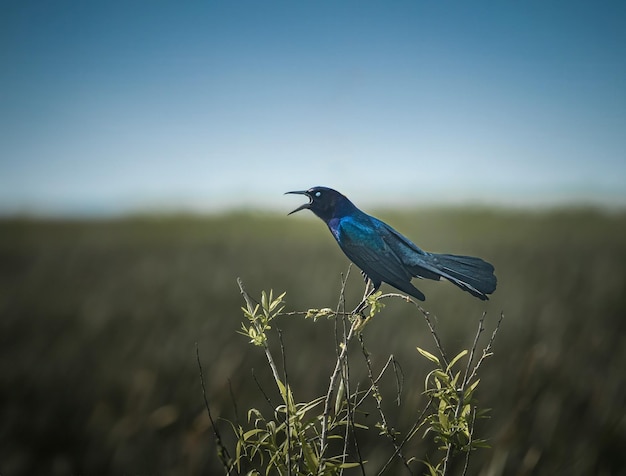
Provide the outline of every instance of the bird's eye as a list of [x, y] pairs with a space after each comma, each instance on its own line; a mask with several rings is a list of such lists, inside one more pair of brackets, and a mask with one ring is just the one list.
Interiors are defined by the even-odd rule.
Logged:
[[318, 190], [315, 194], [315, 196], [319, 198], [321, 196], [321, 192], [319, 191]]

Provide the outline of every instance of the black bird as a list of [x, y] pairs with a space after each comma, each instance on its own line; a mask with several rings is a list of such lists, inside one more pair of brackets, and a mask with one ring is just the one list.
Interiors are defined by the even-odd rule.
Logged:
[[497, 282], [493, 266], [481, 259], [476, 257], [429, 253], [421, 249], [390, 226], [358, 209], [348, 198], [333, 189], [318, 186], [305, 191], [294, 191], [286, 193], [306, 195], [309, 199], [309, 203], [303, 204], [288, 214], [294, 213], [304, 209], [309, 209], [326, 223], [342, 250], [353, 263], [361, 269], [365, 277], [370, 280], [374, 287], [372, 293], [384, 282], [422, 301], [426, 300], [424, 294], [410, 282], [413, 277], [438, 280], [442, 277], [481, 300], [488, 300], [488, 295], [495, 291]]

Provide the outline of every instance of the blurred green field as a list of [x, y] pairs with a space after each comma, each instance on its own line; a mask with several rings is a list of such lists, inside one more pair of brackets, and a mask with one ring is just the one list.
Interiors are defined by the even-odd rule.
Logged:
[[[240, 276], [254, 297], [264, 290], [287, 291], [288, 311], [335, 306], [347, 261], [320, 220], [251, 212], [209, 217], [188, 216], [146, 217], [85, 221], [6, 219], [0, 222], [0, 475], [93, 475], [97, 474], [176, 475], [221, 474], [202, 398], [195, 353], [197, 341], [214, 416], [243, 419], [250, 405], [268, 410], [250, 369], [270, 394], [275, 391], [262, 353], [237, 332], [242, 320], [236, 277]], [[435, 315], [443, 343], [450, 354], [470, 346], [480, 314], [486, 310], [488, 332], [503, 311], [505, 317], [494, 348], [496, 355], [484, 364], [478, 397], [482, 406], [491, 408], [491, 418], [479, 422], [477, 430], [493, 447], [474, 453], [469, 474], [497, 475], [626, 474], [626, 213], [582, 209], [533, 212], [477, 209], [442, 209], [377, 214], [427, 250], [480, 256], [494, 264], [500, 285], [490, 301], [485, 304], [445, 282], [416, 282], [428, 298], [423, 307]], [[403, 405], [398, 409], [389, 398], [385, 400], [393, 424], [400, 427], [420, 409], [427, 363], [415, 350], [416, 345], [434, 351], [433, 341], [422, 318], [407, 304], [392, 302], [366, 327], [364, 337], [375, 365], [381, 366], [391, 352], [400, 361], [404, 376]], [[333, 322], [286, 317], [281, 320], [290, 378], [298, 400], [303, 401], [325, 393], [334, 361]], [[362, 278], [354, 268], [347, 287], [348, 307], [357, 303], [363, 290]], [[431, 444], [425, 442], [413, 448], [420, 459]], [[372, 465], [385, 448], [370, 446]], [[352, 360], [358, 363], [360, 351], [355, 345]], [[353, 377], [360, 379], [357, 363]]]

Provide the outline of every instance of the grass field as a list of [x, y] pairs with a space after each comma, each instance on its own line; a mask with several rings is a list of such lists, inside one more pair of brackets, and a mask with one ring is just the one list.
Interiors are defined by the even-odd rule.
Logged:
[[[261, 352], [239, 334], [242, 301], [235, 280], [240, 275], [252, 296], [269, 289], [287, 292], [288, 311], [335, 306], [347, 261], [320, 220], [252, 212], [210, 217], [183, 216], [84, 221], [6, 219], [0, 222], [0, 475], [94, 475], [98, 474], [157, 475], [221, 474], [202, 397], [195, 353], [198, 344], [214, 415], [233, 420], [251, 406], [263, 407], [265, 401], [251, 373], [271, 392], [271, 378]], [[491, 418], [479, 422], [477, 430], [492, 446], [474, 453], [469, 474], [546, 475], [626, 474], [626, 213], [582, 209], [533, 212], [475, 209], [446, 209], [377, 214], [427, 250], [480, 256], [494, 264], [500, 285], [490, 302], [482, 303], [448, 283], [416, 282], [427, 297], [424, 308], [435, 315], [443, 344], [452, 355], [471, 344], [480, 315], [486, 310], [488, 331], [492, 329], [502, 311], [505, 317], [495, 344], [495, 356], [484, 364], [478, 397], [482, 406], [491, 408]], [[375, 365], [381, 366], [391, 352], [400, 361], [404, 375], [403, 406], [397, 410], [389, 400], [389, 413], [399, 427], [420, 404], [427, 364], [414, 347], [434, 348], [428, 329], [413, 307], [392, 301], [365, 329], [364, 337]], [[335, 356], [332, 322], [286, 317], [277, 324], [283, 331], [289, 375], [298, 400], [308, 400], [325, 393]], [[347, 291], [348, 305], [357, 303], [364, 289], [360, 274], [352, 269]], [[415, 447], [416, 454], [431, 449], [426, 440]], [[376, 447], [372, 446], [372, 462], [376, 461]]]

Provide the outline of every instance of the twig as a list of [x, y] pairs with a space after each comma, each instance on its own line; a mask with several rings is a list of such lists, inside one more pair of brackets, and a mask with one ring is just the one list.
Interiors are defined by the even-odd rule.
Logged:
[[261, 384], [257, 378], [253, 367], [251, 371], [251, 372], [253, 379], [256, 383], [257, 387], [263, 396], [265, 400], [269, 406], [271, 411], [273, 411], [276, 407], [272, 402], [270, 398], [264, 390]]
[[[345, 426], [344, 445], [342, 455], [342, 463], [345, 463], [348, 456], [349, 434], [350, 427], [353, 422], [353, 417], [350, 394], [351, 396], [350, 383], [350, 375], [348, 362], [349, 356], [346, 355], [345, 361], [342, 362], [342, 368], [340, 378], [339, 387], [336, 398], [335, 405], [335, 413], [338, 413], [338, 406], [341, 402], [342, 394], [347, 395], [345, 399], [346, 401], [346, 414], [349, 424]], [[344, 333], [345, 334], [345, 319], [343, 319]], [[358, 442], [356, 442], [356, 448], [358, 453]], [[343, 387], [343, 392], [340, 391]]]
[[[395, 451], [394, 454], [398, 455], [410, 475], [411, 471], [408, 462], [401, 452], [401, 448], [398, 446], [396, 437], [392, 428], [390, 428], [381, 405], [381, 399], [378, 387], [373, 375], [371, 360], [365, 346], [362, 333], [359, 333], [358, 337], [361, 344], [362, 352], [363, 353], [368, 371], [368, 375], [371, 384], [370, 388], [374, 392], [376, 405], [379, 414], [381, 419], [381, 424], [385, 434], [391, 441]], [[393, 359], [392, 355], [389, 359]]]
[[476, 375], [485, 358], [489, 357], [491, 355], [491, 350], [497, 333], [499, 329], [504, 316], [502, 312], [501, 312], [500, 316], [495, 328], [489, 341], [476, 365], [473, 370], [468, 380], [471, 381]]
[[417, 307], [425, 319], [428, 326], [431, 334], [439, 351], [443, 361], [447, 368], [449, 362], [447, 356], [444, 350], [441, 342], [430, 319], [430, 313], [422, 308], [419, 304], [412, 299], [405, 295], [397, 293], [387, 293], [382, 295], [377, 299], [382, 299], [391, 298], [395, 297], [400, 298], [412, 304]]
[[[337, 337], [337, 330], [335, 330], [336, 351], [338, 352], [338, 358], [341, 363], [340, 388], [342, 384], [346, 398], [346, 414], [348, 421], [345, 430], [344, 443], [344, 447], [342, 455], [342, 462], [345, 463], [348, 456], [348, 447], [350, 440], [349, 436], [351, 431], [358, 462], [363, 476], [365, 476], [365, 469], [356, 431], [354, 415], [354, 409], [358, 407], [357, 403], [353, 404], [351, 397], [352, 393], [350, 383], [350, 376], [349, 355], [346, 353], [344, 358], [339, 357], [341, 353]], [[345, 309], [345, 286], [351, 270], [351, 265], [350, 263], [345, 279], [342, 278], [342, 287], [337, 308], [337, 312], [341, 309]], [[347, 343], [346, 337], [349, 332], [346, 317], [352, 315], [344, 312], [342, 315], [342, 341], [346, 347]], [[354, 394], [355, 403], [358, 395], [358, 385]], [[338, 401], [336, 401], [336, 407], [335, 411], [337, 411], [337, 405]], [[340, 399], [339, 393], [336, 398]], [[343, 474], [343, 468], [340, 473]]]
[[[427, 403], [411, 428], [403, 439], [398, 446], [398, 450], [401, 450], [403, 447], [417, 432], [427, 421], [424, 417], [428, 409], [431, 405], [433, 401], [433, 397], [430, 397]], [[388, 459], [384, 466], [379, 470], [378, 475], [379, 476], [383, 474], [392, 462], [397, 455], [397, 451], [394, 452]]]
[[[352, 338], [354, 334], [356, 325], [356, 320], [350, 328], [349, 332], [345, 339], [344, 344], [341, 350], [340, 354], [336, 363], [335, 368], [331, 376], [330, 382], [329, 389], [326, 396], [325, 405], [324, 415], [325, 419], [328, 417], [330, 409], [330, 401], [335, 388], [338, 376], [341, 369], [341, 364], [347, 353], [348, 346], [347, 344]], [[322, 435], [322, 441], [325, 442], [324, 433]]]
[[[310, 313], [311, 309], [306, 311], [290, 311], [277, 313], [276, 316], [305, 316], [310, 315]], [[348, 317], [353, 315], [354, 313], [350, 312], [336, 311], [334, 313], [330, 313], [331, 316], [335, 316]]]
[[[375, 384], [377, 384], [383, 376], [388, 367], [393, 363], [394, 369], [395, 374], [396, 362], [394, 356], [390, 354], [390, 356], [374, 381]], [[356, 406], [360, 406], [373, 391], [373, 387], [371, 385], [368, 389], [358, 402]], [[397, 377], [396, 380], [400, 393], [402, 385]]]
[[478, 328], [475, 336], [468, 360], [464, 376], [461, 387], [464, 390], [469, 380], [469, 372], [474, 359], [474, 355], [477, 347], [480, 336], [484, 330], [484, 321], [486, 314], [484, 311], [479, 321]]
[[[322, 427], [320, 441], [320, 454], [319, 458], [320, 462], [318, 474], [322, 474], [325, 467], [323, 460], [324, 454], [327, 448], [328, 428], [328, 422], [330, 415], [331, 401], [337, 384], [337, 380], [344, 359], [347, 353], [348, 348], [348, 344], [354, 333], [357, 323], [356, 319], [351, 325], [349, 330], [346, 335], [345, 322], [343, 334], [342, 345], [337, 345], [336, 348], [338, 354], [334, 370], [331, 376], [328, 390], [325, 397], [324, 410], [322, 420]], [[345, 288], [351, 267], [349, 267], [345, 279], [342, 279], [340, 294], [337, 310], [338, 315], [344, 301]]]
[[232, 382], [229, 377], [228, 381], [229, 391], [229, 392], [235, 416], [235, 423], [240, 426], [240, 421], [237, 402], [232, 388]]
[[[338, 303], [336, 307], [336, 311], [334, 323], [334, 339], [336, 355], [338, 360], [341, 350], [340, 342], [344, 342], [347, 332], [345, 306], [345, 288], [351, 269], [351, 264], [349, 264], [345, 277], [341, 272], [341, 285]], [[338, 321], [337, 317], [341, 316], [342, 332], [342, 337], [339, 338]]]
[[[277, 383], [281, 381], [277, 367], [274, 361], [270, 351], [269, 347], [265, 341], [263, 343], [263, 348], [268, 362], [272, 371], [274, 378]], [[244, 298], [246, 302], [249, 314], [254, 314], [255, 306], [247, 292], [246, 292], [241, 279], [237, 277], [237, 282], [240, 288], [240, 292]], [[261, 332], [261, 328], [257, 330]]]
[[206, 393], [206, 388], [204, 380], [203, 370], [200, 359], [198, 343], [196, 342], [195, 346], [196, 348], [196, 355], [199, 371], [200, 379], [204, 402], [214, 435], [216, 439], [216, 444], [218, 448], [218, 456], [227, 474], [230, 475], [234, 470], [229, 452], [223, 442], [219, 431], [212, 416]]
[[404, 384], [404, 374], [401, 366], [392, 354], [389, 358], [392, 358], [393, 365], [394, 375], [396, 379], [397, 395], [397, 406], [400, 407], [402, 402], [401, 397], [403, 392]]
[[[359, 465], [363, 476], [366, 474], [364, 465], [364, 461], [361, 453], [356, 432], [356, 428], [354, 416], [354, 409], [358, 407], [351, 402], [351, 393], [349, 383], [349, 367], [347, 363], [348, 360], [346, 356], [346, 366], [345, 371], [347, 372], [343, 375], [346, 398], [346, 413], [348, 420], [348, 424], [346, 428], [344, 440], [343, 462], [345, 463], [348, 454], [347, 449], [349, 438], [349, 433], [351, 430], [354, 443], [354, 448], [356, 452]], [[356, 400], [358, 393], [358, 387], [354, 394], [354, 399]], [[340, 473], [343, 474], [343, 468]]]
[[290, 390], [288, 384], [288, 379], [286, 361], [286, 355], [281, 330], [277, 328], [281, 351], [283, 368], [284, 380], [285, 394], [284, 398], [285, 402], [285, 418], [287, 442], [287, 452], [285, 456], [286, 457], [287, 471], [288, 476], [292, 475], [291, 464], [291, 426], [290, 422], [291, 418], [290, 409]]
[[[351, 314], [356, 315], [361, 313], [366, 307], [368, 302], [368, 298], [377, 290], [374, 286], [371, 280], [368, 277], [366, 280], [366, 284], [365, 288], [364, 295], [361, 301], [357, 306], [352, 312]], [[370, 285], [372, 288], [370, 291]]]

